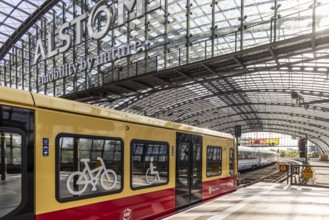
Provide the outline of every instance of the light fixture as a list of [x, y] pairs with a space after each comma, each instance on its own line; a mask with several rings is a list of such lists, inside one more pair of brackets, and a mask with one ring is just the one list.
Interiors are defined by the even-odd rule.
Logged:
[[292, 99], [296, 99], [296, 103], [299, 104], [303, 103], [304, 102], [304, 98], [302, 94], [298, 93], [299, 92], [292, 91], [291, 96]]

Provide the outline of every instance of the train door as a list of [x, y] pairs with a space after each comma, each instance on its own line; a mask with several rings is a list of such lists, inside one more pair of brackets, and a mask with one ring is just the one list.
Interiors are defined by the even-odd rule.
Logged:
[[34, 115], [33, 111], [24, 109], [5, 106], [0, 106], [0, 219], [5, 220], [17, 220], [34, 219], [34, 146], [33, 148], [34, 138], [33, 132], [34, 126]]
[[190, 205], [194, 203], [201, 202], [202, 196], [202, 160], [201, 162], [202, 154], [202, 137], [195, 135], [181, 133], [177, 133], [176, 138], [177, 153], [176, 154], [176, 195], [175, 199], [176, 205], [176, 209], [183, 208]]

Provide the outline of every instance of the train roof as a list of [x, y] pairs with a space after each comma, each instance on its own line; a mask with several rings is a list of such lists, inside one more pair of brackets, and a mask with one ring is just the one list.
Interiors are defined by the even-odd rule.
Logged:
[[230, 134], [224, 133], [208, 129], [196, 127], [184, 124], [177, 123], [153, 118], [129, 113], [118, 111], [116, 110], [103, 108], [75, 101], [33, 93], [1, 86], [0, 87], [0, 100], [15, 104], [30, 106], [33, 106], [39, 108], [50, 109], [93, 116], [108, 118], [116, 120], [142, 124], [179, 130], [182, 131], [198, 133], [234, 139], [234, 137]]
[[240, 152], [255, 152], [255, 153], [259, 151], [255, 148], [243, 146], [238, 146], [239, 153]]
[[254, 147], [240, 146], [239, 145], [238, 150], [241, 152], [253, 152], [258, 153], [256, 152], [264, 153], [277, 154], [276, 152], [264, 149], [256, 148]]
[[258, 150], [262, 153], [275, 154], [276, 156], [277, 153], [273, 151], [264, 149], [260, 149]]

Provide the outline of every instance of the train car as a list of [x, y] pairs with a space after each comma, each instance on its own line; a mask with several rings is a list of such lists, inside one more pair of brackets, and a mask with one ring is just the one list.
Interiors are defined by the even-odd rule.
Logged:
[[141, 219], [157, 219], [179, 211], [189, 206], [236, 190], [237, 176], [237, 159], [235, 141], [231, 135], [214, 131], [97, 107], [77, 102], [1, 87], [0, 92], [0, 178], [0, 219], [70, 220], [75, 219], [120, 219], [124, 220]]
[[240, 171], [250, 169], [254, 169], [260, 167], [269, 165], [274, 163], [277, 162], [277, 155], [275, 152], [267, 150], [254, 148], [250, 147], [240, 146], [238, 148], [238, 170]]
[[278, 158], [278, 156], [276, 152], [263, 149], [259, 149], [260, 157], [260, 166], [265, 166], [273, 164], [277, 162]]

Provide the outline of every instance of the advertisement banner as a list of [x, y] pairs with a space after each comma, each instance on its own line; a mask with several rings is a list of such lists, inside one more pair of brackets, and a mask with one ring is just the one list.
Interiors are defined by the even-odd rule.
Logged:
[[254, 145], [270, 145], [274, 146], [275, 145], [279, 145], [280, 143], [280, 138], [255, 138], [251, 139], [251, 144]]

